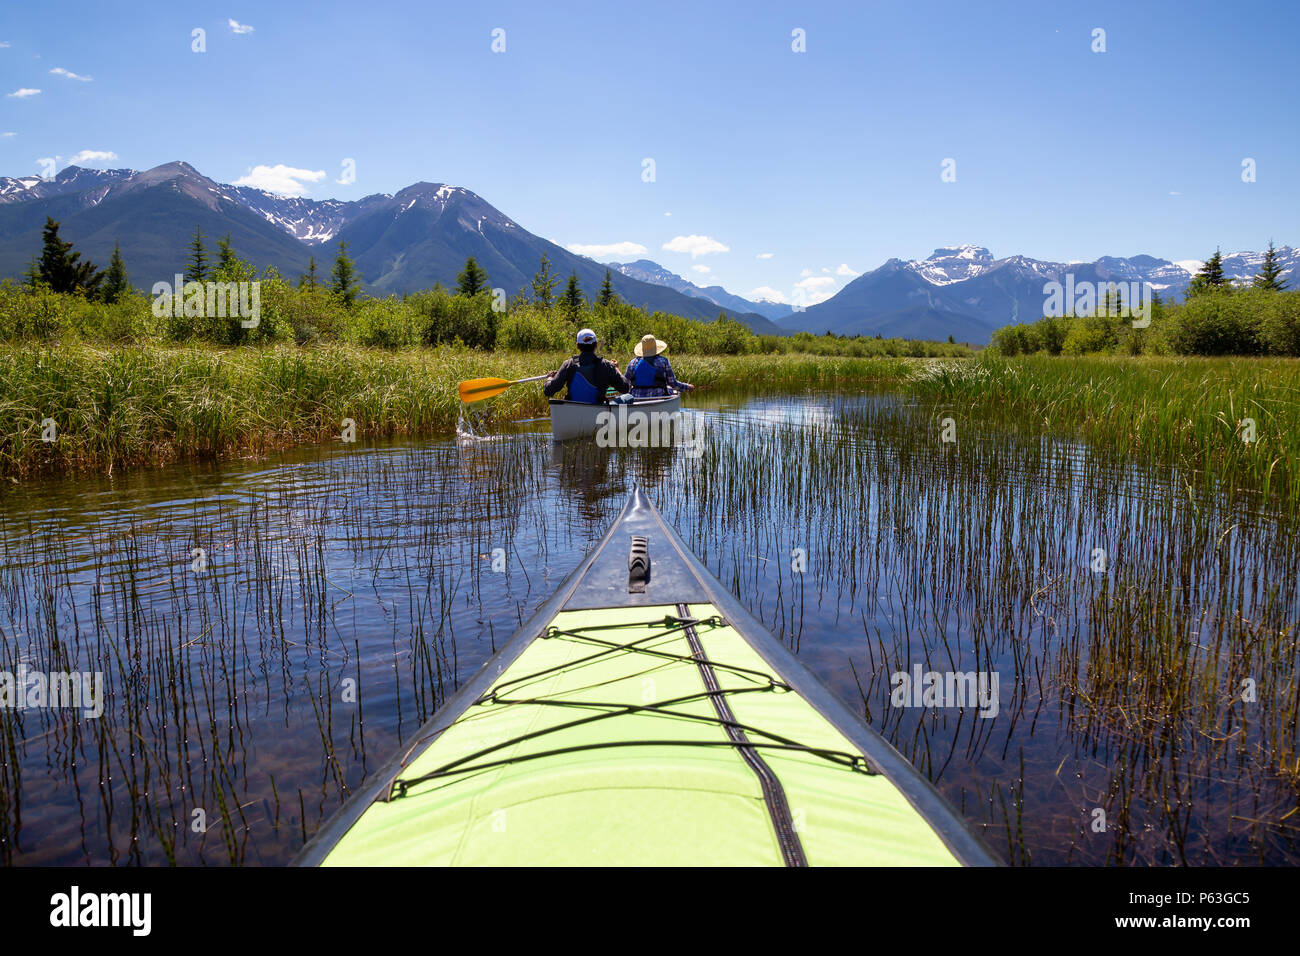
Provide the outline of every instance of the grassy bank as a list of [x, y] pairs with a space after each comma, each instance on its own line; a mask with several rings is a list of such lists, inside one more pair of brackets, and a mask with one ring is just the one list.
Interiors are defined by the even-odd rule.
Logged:
[[[568, 353], [493, 353], [450, 347], [384, 350], [337, 344], [303, 348], [288, 345], [227, 349], [204, 346], [136, 346], [105, 348], [79, 344], [0, 347], [0, 473], [17, 476], [73, 470], [108, 470], [189, 458], [217, 458], [261, 453], [295, 444], [339, 440], [345, 418], [354, 421], [357, 440], [384, 436], [452, 434], [460, 411], [455, 384], [478, 376], [523, 377], [556, 368]], [[909, 360], [896, 358], [830, 358], [790, 356], [679, 357], [674, 364], [681, 379], [701, 385], [756, 384], [784, 388], [900, 379], [908, 373]], [[478, 406], [489, 422], [546, 414], [540, 387], [528, 384]], [[43, 434], [52, 419], [57, 441], [43, 441]]]
[[[455, 385], [479, 376], [522, 377], [557, 367], [566, 352], [489, 352], [449, 346], [386, 350], [339, 344], [222, 349], [210, 346], [132, 346], [107, 348], [65, 343], [52, 346], [0, 345], [0, 472], [10, 476], [155, 464], [186, 458], [217, 458], [262, 453], [296, 444], [340, 440], [346, 419], [353, 420], [357, 439], [451, 434], [461, 412]], [[1290, 504], [1300, 503], [1300, 361], [1283, 359], [983, 357], [971, 360], [927, 360], [884, 356], [856, 358], [798, 355], [676, 356], [678, 376], [697, 385], [780, 391], [885, 383], [951, 410], [957, 423], [977, 421], [1087, 442], [1093, 452], [1178, 464], [1186, 484], [1277, 495]], [[526, 384], [475, 407], [486, 424], [546, 414], [540, 387]], [[42, 441], [42, 423], [54, 420], [58, 441]]]
[[1047, 435], [1085, 441], [1093, 453], [1162, 461], [1179, 466], [1184, 484], [1218, 491], [1275, 494], [1292, 512], [1300, 501], [1300, 360], [1254, 358], [1060, 357], [1037, 355], [1011, 359], [988, 356], [969, 362], [935, 362], [914, 366], [911, 389], [951, 408], [959, 425], [963, 418], [1038, 430]]

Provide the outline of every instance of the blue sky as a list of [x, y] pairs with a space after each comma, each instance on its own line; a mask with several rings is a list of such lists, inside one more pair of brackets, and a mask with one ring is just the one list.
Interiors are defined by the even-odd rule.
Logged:
[[[41, 158], [96, 154], [80, 164], [141, 169], [182, 158], [218, 181], [272, 185], [315, 198], [353, 199], [423, 180], [467, 186], [537, 235], [611, 259], [651, 258], [699, 283], [816, 302], [891, 257], [922, 258], [939, 246], [973, 242], [995, 253], [1068, 261], [1146, 253], [1176, 260], [1300, 241], [1300, 107], [1296, 107], [1294, 45], [1300, 30], [1300, 3], [992, 3], [438, 3], [368, 3], [7, 3], [0, 23], [0, 175], [33, 175]], [[191, 52], [193, 28], [206, 30], [206, 53]], [[355, 160], [356, 182], [339, 183], [346, 158]], [[1256, 182], [1241, 181], [1245, 158], [1256, 163]], [[805, 31], [806, 52], [792, 51], [794, 29]], [[955, 182], [941, 181], [945, 159], [955, 160]], [[505, 30], [505, 51], [491, 50], [496, 27]], [[1105, 53], [1092, 51], [1096, 28], [1105, 30]], [[654, 160], [654, 182], [642, 179], [646, 158]]]

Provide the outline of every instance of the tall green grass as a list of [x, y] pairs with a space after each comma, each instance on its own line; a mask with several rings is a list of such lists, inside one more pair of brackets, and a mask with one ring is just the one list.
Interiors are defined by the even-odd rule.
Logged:
[[1183, 484], [1230, 493], [1275, 496], [1292, 513], [1300, 501], [1300, 359], [1061, 357], [1037, 355], [1011, 359], [986, 356], [972, 362], [938, 362], [913, 366], [910, 388], [968, 418], [1082, 440], [1091, 448], [1179, 465]]
[[[223, 350], [208, 346], [127, 346], [104, 348], [74, 343], [46, 347], [0, 346], [0, 474], [17, 475], [69, 470], [100, 470], [193, 458], [208, 459], [258, 454], [293, 444], [341, 440], [345, 419], [352, 419], [357, 439], [454, 433], [461, 409], [456, 383], [478, 377], [520, 378], [556, 368], [568, 354], [487, 353], [464, 348], [438, 347], [392, 351], [336, 344], [302, 348], [287, 345]], [[907, 371], [905, 359], [819, 359], [806, 356], [747, 356], [677, 359], [678, 375], [696, 384], [787, 388], [801, 383], [823, 387], [860, 381], [896, 379]], [[486, 423], [545, 415], [547, 407], [539, 385], [529, 383], [475, 406], [479, 420]], [[57, 441], [42, 441], [44, 420], [54, 420]]]

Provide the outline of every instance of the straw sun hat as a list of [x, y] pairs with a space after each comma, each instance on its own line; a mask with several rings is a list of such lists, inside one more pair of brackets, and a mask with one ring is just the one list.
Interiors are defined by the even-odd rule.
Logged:
[[658, 339], [653, 335], [646, 334], [643, 338], [634, 348], [634, 354], [638, 357], [653, 357], [667, 352], [668, 348], [668, 344]]

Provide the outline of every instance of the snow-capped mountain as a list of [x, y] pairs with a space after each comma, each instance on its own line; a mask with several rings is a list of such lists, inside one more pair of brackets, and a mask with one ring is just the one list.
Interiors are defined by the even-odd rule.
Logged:
[[[40, 234], [46, 214], [61, 222], [61, 235], [95, 263], [104, 266], [118, 243], [134, 285], [146, 288], [184, 269], [196, 227], [211, 243], [228, 234], [236, 252], [259, 268], [274, 266], [292, 280], [303, 273], [314, 255], [320, 273], [327, 273], [336, 242], [344, 240], [368, 288], [376, 294], [405, 293], [441, 284], [451, 287], [470, 254], [487, 271], [490, 284], [512, 294], [527, 287], [544, 253], [561, 279], [574, 272], [588, 297], [599, 289], [606, 267], [533, 235], [469, 189], [440, 183], [419, 182], [392, 194], [375, 194], [353, 201], [281, 197], [257, 188], [217, 183], [185, 162], [172, 162], [144, 171], [65, 168], [49, 181], [38, 177], [0, 178], [0, 276], [20, 276], [40, 249]], [[776, 330], [766, 318], [753, 314], [748, 303], [720, 308], [709, 296], [691, 295], [619, 273], [613, 277], [614, 289], [626, 302], [706, 321], [725, 311], [759, 330]]]
[[641, 259], [628, 263], [607, 263], [608, 267], [632, 278], [673, 289], [681, 293], [709, 301], [721, 308], [756, 313], [770, 319], [775, 319], [789, 315], [791, 310], [789, 305], [762, 300], [749, 300], [729, 292], [721, 286], [702, 287], [672, 272], [651, 260]]
[[[832, 298], [782, 319], [777, 323], [790, 330], [942, 339], [951, 333], [959, 342], [987, 343], [993, 330], [1005, 324], [1041, 318], [1045, 301], [1044, 284], [1072, 274], [1077, 282], [1147, 282], [1164, 300], [1182, 296], [1201, 262], [1173, 262], [1143, 254], [1129, 258], [1108, 256], [1089, 262], [1052, 262], [1016, 255], [999, 259], [981, 245], [941, 247], [925, 260], [891, 259], [877, 269], [857, 277]], [[1259, 270], [1264, 253], [1241, 252], [1223, 256], [1225, 276], [1239, 284], [1248, 284]], [[1300, 250], [1282, 245], [1277, 251], [1285, 280], [1292, 289], [1300, 286]]]

